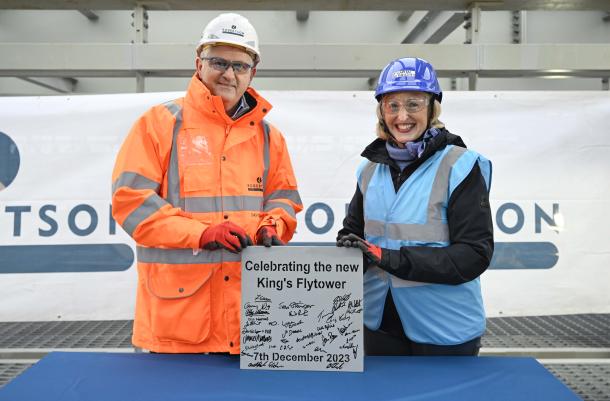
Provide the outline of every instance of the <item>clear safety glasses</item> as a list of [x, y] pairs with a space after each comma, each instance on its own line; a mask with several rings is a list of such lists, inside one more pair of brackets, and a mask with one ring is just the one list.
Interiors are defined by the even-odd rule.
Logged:
[[405, 103], [394, 100], [387, 101], [385, 100], [382, 101], [382, 108], [385, 115], [398, 115], [400, 111], [403, 107], [408, 113], [417, 113], [429, 104], [429, 98], [425, 97], [426, 98], [413, 98], [407, 99]]
[[248, 72], [254, 66], [245, 62], [237, 61], [230, 61], [223, 58], [217, 57], [201, 57], [201, 59], [207, 61], [210, 67], [216, 70], [224, 73], [230, 67], [232, 68], [235, 74], [243, 74]]

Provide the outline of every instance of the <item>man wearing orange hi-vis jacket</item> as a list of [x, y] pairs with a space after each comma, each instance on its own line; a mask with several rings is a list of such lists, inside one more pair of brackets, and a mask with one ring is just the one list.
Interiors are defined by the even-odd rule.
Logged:
[[156, 352], [169, 353], [199, 353], [216, 352], [240, 354], [240, 338], [241, 250], [253, 243], [266, 246], [282, 245], [291, 239], [296, 227], [296, 214], [302, 206], [285, 141], [281, 133], [263, 119], [272, 106], [250, 86], [260, 59], [258, 36], [252, 25], [241, 14], [220, 14], [206, 26], [196, 50], [196, 71], [190, 83], [185, 97], [151, 108], [137, 120], [118, 154], [113, 174], [112, 210], [114, 219], [137, 241], [138, 281], [135, 316], [132, 342], [135, 346]]

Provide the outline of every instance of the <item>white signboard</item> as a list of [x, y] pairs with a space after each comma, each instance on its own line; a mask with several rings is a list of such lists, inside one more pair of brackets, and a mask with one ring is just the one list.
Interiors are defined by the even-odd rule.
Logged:
[[362, 317], [363, 313], [363, 278], [362, 255], [360, 250], [331, 247], [249, 247], [242, 254], [242, 295], [240, 368], [245, 369], [363, 371]]

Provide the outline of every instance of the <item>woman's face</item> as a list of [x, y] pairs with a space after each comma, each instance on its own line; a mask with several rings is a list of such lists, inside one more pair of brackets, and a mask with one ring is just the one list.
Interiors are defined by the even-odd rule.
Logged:
[[428, 124], [428, 104], [430, 100], [430, 96], [424, 92], [404, 91], [406, 92], [396, 92], [385, 95], [382, 99], [381, 104], [382, 115], [385, 123], [398, 145], [402, 148], [408, 142], [416, 141], [424, 132]]

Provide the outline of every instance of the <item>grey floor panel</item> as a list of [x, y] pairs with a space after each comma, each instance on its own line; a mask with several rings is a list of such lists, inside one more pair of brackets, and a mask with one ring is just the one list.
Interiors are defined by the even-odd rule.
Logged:
[[482, 341], [483, 347], [494, 348], [563, 348], [567, 347], [584, 348], [610, 348], [610, 314], [579, 314], [577, 315], [564, 315], [490, 318], [487, 321], [487, 331]]
[[610, 401], [610, 364], [549, 364], [547, 363], [543, 365], [584, 400], [591, 401]]
[[0, 363], [0, 388], [27, 369], [33, 364], [25, 363]]
[[0, 348], [112, 348], [131, 347], [131, 338], [132, 322], [128, 320], [118, 321], [68, 321], [46, 322], [8, 322], [0, 323]]
[[[484, 348], [610, 348], [610, 314], [580, 314], [578, 315], [565, 315], [488, 318], [486, 333], [482, 340]], [[114, 348], [131, 347], [132, 320], [116, 320], [114, 321], [64, 321], [42, 322], [0, 322], [0, 348]]]
[[[488, 348], [610, 348], [610, 314], [580, 314], [576, 315], [566, 315], [488, 318], [487, 330], [483, 340], [483, 347]], [[20, 348], [56, 349], [61, 348], [131, 348], [132, 320], [115, 320], [113, 321], [64, 321], [42, 322], [0, 322], [0, 349]], [[559, 364], [545, 363], [545, 367], [561, 380], [584, 400], [591, 401], [610, 401], [610, 364]], [[0, 359], [0, 387], [32, 365], [26, 363], [3, 363]]]

